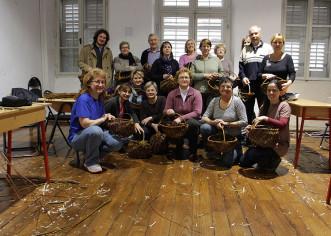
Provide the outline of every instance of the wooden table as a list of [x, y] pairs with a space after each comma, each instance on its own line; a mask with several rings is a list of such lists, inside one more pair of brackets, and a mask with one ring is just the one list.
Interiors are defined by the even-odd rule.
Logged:
[[[303, 99], [299, 99], [295, 101], [290, 101], [289, 104], [292, 110], [292, 115], [296, 115], [296, 153], [294, 165], [294, 168], [297, 168], [298, 161], [301, 143], [302, 138], [302, 134], [305, 120], [322, 120], [331, 122], [331, 104], [319, 102]], [[329, 142], [329, 169], [331, 169], [331, 142]], [[301, 117], [300, 131], [298, 131], [298, 118]], [[329, 129], [330, 138], [331, 136], [331, 129]]]
[[[55, 119], [50, 136], [50, 137], [47, 144], [47, 150], [54, 136], [55, 130], [57, 126], [63, 137], [67, 144], [67, 145], [71, 147], [70, 143], [68, 141], [66, 136], [63, 132], [58, 122], [59, 118], [59, 115], [62, 113], [71, 112], [72, 107], [75, 101], [75, 99], [71, 98], [61, 98], [51, 99], [43, 98], [39, 98], [38, 101], [41, 101], [49, 103], [52, 108], [58, 112], [56, 113], [58, 114], [54, 115]], [[50, 108], [49, 111], [51, 112]]]
[[46, 175], [46, 179], [49, 184], [50, 180], [48, 159], [48, 155], [46, 145], [45, 125], [44, 121], [46, 116], [45, 107], [51, 105], [47, 103], [33, 103], [31, 106], [27, 106], [11, 108], [0, 108], [0, 133], [7, 132], [8, 134], [8, 142], [7, 157], [8, 161], [7, 166], [7, 178], [11, 178], [11, 157], [12, 135], [12, 131], [21, 127], [35, 123], [40, 122], [41, 126], [42, 138], [43, 150], [44, 160]]

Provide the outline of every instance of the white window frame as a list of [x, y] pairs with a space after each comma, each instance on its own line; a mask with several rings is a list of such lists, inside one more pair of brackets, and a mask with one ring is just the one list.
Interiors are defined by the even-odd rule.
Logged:
[[[60, 59], [61, 61], [60, 54], [60, 50], [63, 48], [69, 48], [71, 47], [60, 47], [61, 34], [60, 27], [61, 21], [61, 14], [62, 9], [61, 4], [62, 0], [57, 0], [57, 6], [56, 10], [57, 14], [56, 37], [56, 74], [59, 75], [77, 75], [81, 73], [80, 69], [76, 72], [61, 72], [60, 69]], [[93, 35], [91, 39], [88, 39], [88, 42], [84, 42], [84, 29], [83, 24], [86, 23], [83, 18], [84, 12], [84, 0], [77, 0], [79, 8], [79, 18], [78, 47], [78, 55], [79, 57], [79, 53], [84, 46], [93, 42]], [[103, 27], [101, 28], [107, 29], [108, 27], [108, 23], [107, 25], [108, 19], [108, 0], [102, 0], [103, 2]], [[71, 48], [76, 48], [77, 47], [73, 47]], [[78, 69], [78, 64], [77, 67]]]
[[[321, 78], [323, 77], [310, 77], [309, 73], [310, 71], [310, 63], [311, 53], [314, 55], [315, 53], [311, 51], [312, 45], [316, 43], [321, 43], [317, 41], [313, 42], [313, 36], [312, 31], [314, 27], [320, 27], [331, 28], [331, 25], [319, 25], [313, 24], [313, 16], [314, 0], [305, 0], [308, 2], [307, 9], [307, 20], [306, 24], [287, 24], [286, 18], [287, 12], [287, 6], [288, 0], [282, 0], [282, 31], [286, 37], [286, 27], [289, 26], [296, 27], [294, 26], [301, 27], [306, 27], [305, 38], [306, 38], [305, 47], [305, 51], [300, 50], [299, 52], [305, 53], [305, 58], [303, 59], [304, 63], [304, 77], [296, 77], [296, 79], [308, 81], [330, 81], [331, 77], [331, 38], [329, 41], [329, 52], [323, 52], [324, 54], [328, 54], [328, 71], [329, 77]], [[302, 59], [300, 57], [300, 62]], [[286, 46], [286, 41], [285, 44]]]
[[[231, 9], [231, 4], [230, 0], [223, 0], [223, 7], [198, 7], [198, 0], [190, 0], [190, 7], [172, 6], [163, 6], [163, 0], [158, 0], [157, 11], [158, 18], [156, 19], [157, 23], [156, 25], [158, 34], [160, 38], [160, 45], [164, 39], [163, 30], [164, 30], [162, 22], [163, 17], [189, 17], [190, 21], [189, 28], [189, 35], [187, 39], [193, 38], [196, 42], [197, 52], [200, 54], [198, 47], [199, 47], [199, 42], [197, 42], [197, 35], [196, 31], [197, 23], [197, 19], [206, 17], [209, 18], [222, 18], [224, 27], [223, 28], [224, 31], [221, 43], [225, 44], [228, 50], [225, 56], [226, 58], [230, 58], [231, 40], [231, 21], [229, 13]], [[215, 46], [215, 42], [212, 42], [212, 48]], [[214, 55], [214, 50], [212, 49], [211, 54]], [[182, 52], [185, 54], [185, 51]]]

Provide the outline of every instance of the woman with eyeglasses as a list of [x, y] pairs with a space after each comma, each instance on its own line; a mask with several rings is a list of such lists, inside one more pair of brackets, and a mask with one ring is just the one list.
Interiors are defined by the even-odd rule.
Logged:
[[116, 96], [111, 98], [105, 105], [105, 111], [108, 113], [112, 114], [115, 118], [120, 118], [128, 114], [132, 117], [135, 124], [135, 133], [140, 134], [145, 131], [143, 131], [143, 130], [139, 124], [139, 120], [137, 115], [133, 109], [129, 101], [132, 92], [132, 88], [128, 83], [124, 83], [117, 86], [116, 90], [117, 95]]
[[162, 43], [160, 50], [160, 58], [155, 61], [152, 66], [151, 71], [151, 80], [155, 82], [158, 86], [158, 89], [160, 89], [160, 82], [163, 80], [173, 78], [175, 77], [176, 73], [179, 69], [179, 65], [177, 61], [177, 60], [174, 59], [172, 51], [172, 46], [170, 42], [166, 41]]
[[[282, 89], [282, 85], [280, 81], [276, 79], [272, 79], [269, 83], [267, 87], [267, 96], [262, 105], [260, 109], [259, 115], [253, 121], [254, 125], [262, 124], [266, 124], [275, 127], [279, 128], [279, 134], [280, 138], [278, 142], [274, 148], [250, 147], [242, 156], [240, 160], [240, 166], [247, 168], [253, 167], [257, 163], [257, 168], [268, 171], [275, 171], [279, 165], [281, 161], [281, 157], [285, 155], [288, 151], [290, 143], [289, 124], [291, 113], [291, 107], [287, 102], [282, 100], [281, 93]], [[249, 133], [252, 127], [250, 125], [245, 128], [249, 138]]]
[[141, 70], [142, 68], [142, 66], [139, 58], [133, 55], [132, 54], [130, 51], [130, 46], [129, 42], [123, 41], [122, 41], [119, 46], [120, 52], [122, 52], [118, 55], [119, 56], [114, 58], [114, 69], [116, 73], [123, 72], [130, 72], [136, 70]]
[[[203, 156], [204, 159], [215, 159], [216, 164], [221, 166], [230, 167], [234, 164], [238, 162], [242, 152], [241, 139], [242, 141], [242, 127], [245, 127], [247, 124], [247, 119], [245, 107], [243, 103], [240, 98], [233, 96], [232, 80], [228, 78], [223, 78], [220, 82], [219, 93], [220, 91], [221, 96], [213, 99], [210, 103], [205, 113], [203, 114], [202, 121], [204, 123], [201, 127], [201, 131], [202, 137], [205, 153]], [[218, 153], [214, 153], [212, 149], [207, 146], [207, 140], [209, 136], [216, 134], [220, 131], [221, 128], [223, 128], [225, 133], [237, 137], [238, 140], [235, 149], [231, 151], [223, 153], [222, 156]]]
[[[202, 100], [201, 93], [189, 85], [192, 84], [193, 78], [191, 71], [188, 68], [184, 67], [177, 72], [174, 80], [178, 83], [179, 87], [170, 92], [168, 95], [163, 113], [170, 117], [174, 117], [173, 125], [177, 125], [185, 120], [188, 125], [188, 131], [184, 137], [188, 138], [189, 144], [189, 160], [193, 162], [197, 160], [197, 147], [200, 125], [199, 119], [201, 118], [202, 108]], [[176, 154], [182, 153], [182, 148], [184, 143], [183, 139], [179, 139], [177, 143], [176, 148]], [[175, 118], [176, 113], [180, 115], [179, 117]]]
[[108, 75], [100, 69], [96, 68], [90, 70], [83, 78], [82, 88], [80, 91], [71, 111], [71, 119], [68, 139], [72, 147], [77, 151], [82, 151], [86, 153], [86, 157], [84, 165], [85, 170], [91, 173], [98, 173], [103, 172], [98, 160], [102, 157], [110, 152], [117, 151], [121, 149], [123, 143], [120, 139], [110, 134], [108, 130], [103, 130], [100, 126], [105, 122], [114, 118], [111, 114], [105, 112], [104, 101], [106, 95], [105, 86], [108, 79]]
[[[215, 54], [221, 62], [222, 63], [223, 71], [223, 72], [225, 75], [229, 72], [234, 72], [233, 68], [233, 64], [231, 60], [224, 57], [226, 53], [226, 46], [223, 44], [216, 44], [214, 48], [214, 52]], [[235, 79], [231, 74], [230, 76], [231, 80], [233, 80]]]

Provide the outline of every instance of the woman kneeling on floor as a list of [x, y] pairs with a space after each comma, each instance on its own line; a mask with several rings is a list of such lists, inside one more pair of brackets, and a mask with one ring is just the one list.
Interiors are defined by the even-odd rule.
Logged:
[[[286, 101], [281, 101], [281, 95], [282, 85], [279, 80], [274, 79], [269, 82], [267, 89], [267, 97], [262, 105], [260, 109], [259, 116], [253, 120], [253, 124], [257, 125], [262, 122], [266, 123], [268, 125], [279, 128], [279, 133], [280, 139], [274, 148], [250, 147], [243, 155], [240, 160], [240, 167], [251, 167], [256, 164], [259, 169], [270, 171], [275, 171], [280, 163], [282, 159], [280, 157], [285, 155], [289, 148], [290, 137], [289, 132], [289, 122], [291, 113], [291, 109], [289, 105]], [[250, 125], [245, 128], [248, 133], [252, 128]]]
[[105, 72], [100, 69], [96, 68], [91, 70], [84, 76], [83, 81], [82, 88], [78, 94], [78, 97], [73, 106], [71, 114], [71, 119], [68, 139], [72, 147], [77, 151], [82, 151], [86, 153], [86, 157], [84, 167], [88, 172], [94, 173], [98, 173], [102, 172], [102, 168], [98, 163], [99, 159], [110, 152], [112, 152], [120, 150], [122, 146], [122, 142], [111, 135], [108, 130], [104, 130], [99, 126], [103, 123], [114, 118], [111, 114], [105, 114], [104, 101], [106, 95], [105, 88], [108, 76]]
[[[240, 128], [247, 126], [247, 119], [245, 107], [243, 103], [240, 98], [233, 96], [232, 81], [230, 78], [223, 78], [220, 82], [219, 87], [219, 91], [221, 96], [213, 99], [208, 106], [208, 107], [202, 118], [202, 122], [204, 123], [201, 127], [201, 131], [202, 137], [205, 153], [203, 156], [204, 159], [215, 159], [216, 164], [227, 167], [231, 167], [234, 163], [240, 160], [236, 160], [241, 156], [242, 152], [241, 139], [242, 141], [242, 129]], [[213, 135], [218, 133], [220, 128], [224, 128], [224, 132], [238, 138], [237, 144], [234, 150], [227, 152], [223, 153], [222, 155], [214, 153], [212, 149], [207, 146], [207, 140], [209, 136]]]

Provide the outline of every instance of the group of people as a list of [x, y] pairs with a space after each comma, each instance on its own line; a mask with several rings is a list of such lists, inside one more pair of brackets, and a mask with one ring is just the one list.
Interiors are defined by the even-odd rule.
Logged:
[[[82, 86], [72, 110], [72, 114], [69, 137], [73, 149], [87, 153], [84, 168], [91, 173], [98, 173], [103, 171], [97, 160], [109, 152], [118, 151], [132, 138], [139, 139], [144, 132], [147, 141], [155, 133], [159, 131], [158, 122], [165, 116], [172, 119], [172, 124], [176, 125], [185, 121], [188, 125], [188, 130], [184, 138], [188, 138], [189, 154], [189, 161], [197, 161], [198, 137], [201, 133], [204, 151], [203, 158], [208, 159], [214, 159], [218, 165], [229, 167], [238, 162], [242, 167], [251, 167], [257, 163], [259, 168], [275, 171], [281, 160], [281, 156], [285, 155], [289, 147], [289, 120], [291, 112], [289, 105], [282, 97], [295, 79], [295, 72], [292, 57], [282, 51], [285, 41], [283, 34], [275, 34], [271, 39], [271, 46], [261, 40], [261, 29], [257, 26], [252, 26], [249, 30], [249, 36], [243, 39], [243, 43], [239, 65], [239, 77], [242, 83], [241, 88], [249, 85], [255, 95], [244, 102], [238, 97], [233, 95], [233, 83], [235, 79], [232, 62], [224, 57], [226, 50], [226, 46], [222, 44], [214, 46], [215, 57], [210, 54], [212, 44], [209, 39], [201, 39], [199, 47], [201, 54], [197, 54], [194, 40], [188, 39], [185, 45], [185, 54], [181, 56], [178, 63], [173, 56], [171, 43], [165, 40], [158, 49], [158, 37], [154, 34], [149, 35], [148, 40], [150, 47], [143, 52], [140, 59], [130, 53], [130, 44], [124, 41], [120, 43], [120, 55], [113, 60], [111, 51], [106, 45], [109, 39], [109, 33], [104, 30], [96, 31], [93, 44], [85, 46], [80, 53], [78, 64], [84, 75]], [[268, 148], [250, 147], [244, 154], [242, 148], [245, 138], [249, 133], [252, 125], [256, 125], [262, 122], [280, 129], [280, 139], [275, 148]], [[228, 134], [235, 136], [238, 140], [236, 147], [232, 151], [219, 154], [210, 149], [207, 144], [208, 137], [219, 132], [221, 128]], [[135, 135], [126, 138], [110, 133], [105, 127], [105, 123], [115, 118], [121, 117], [128, 113], [132, 117], [135, 124]], [[121, 71], [131, 71], [131, 79], [129, 83], [116, 84], [115, 96], [106, 101], [107, 88], [112, 87], [111, 82], [114, 69], [116, 74]], [[168, 93], [160, 91], [160, 82], [172, 78], [179, 86]], [[220, 97], [213, 94], [208, 87], [209, 80], [218, 81]], [[184, 143], [183, 139], [178, 139], [176, 143], [176, 153], [180, 154]], [[254, 111], [255, 97], [261, 110], [256, 118]], [[132, 106], [132, 102], [140, 104], [140, 110], [135, 110]], [[145, 74], [142, 70], [149, 72], [149, 82], [144, 81]], [[268, 82], [264, 92], [261, 88], [261, 84]]]

